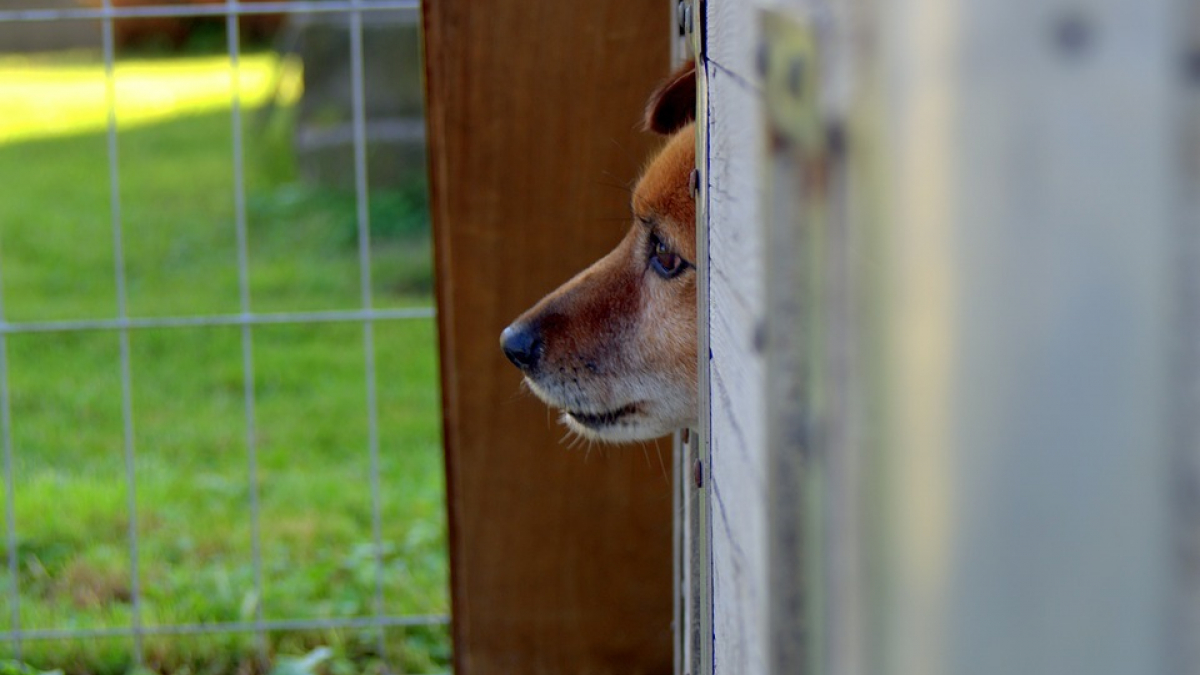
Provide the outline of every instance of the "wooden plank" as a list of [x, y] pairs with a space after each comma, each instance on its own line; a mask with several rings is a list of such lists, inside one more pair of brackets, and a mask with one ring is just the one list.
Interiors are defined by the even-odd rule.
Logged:
[[760, 118], [761, 92], [752, 69], [756, 30], [754, 5], [745, 1], [709, 0], [706, 4], [705, 67], [708, 99], [706, 200], [707, 290], [706, 321], [709, 358], [702, 383], [710, 461], [706, 487], [709, 503], [713, 635], [712, 656], [714, 673], [756, 675], [767, 672], [766, 605], [769, 593], [767, 581], [765, 400], [763, 363], [756, 337], [760, 337], [764, 319], [764, 289], [761, 262], [764, 255], [759, 216], [759, 183], [757, 166], [764, 142]]
[[845, 159], [845, 117], [837, 112], [846, 102], [845, 64], [838, 62], [848, 32], [794, 10], [765, 10], [760, 16], [761, 62], [767, 127], [762, 171], [765, 287], [764, 357], [767, 463], [767, 582], [771, 592], [766, 602], [767, 655], [770, 673], [866, 673], [863, 598], [863, 483], [860, 423], [862, 388], [858, 385], [865, 339], [859, 327], [857, 288], [863, 246], [848, 208], [849, 175]]
[[751, 675], [766, 672], [764, 609], [769, 590], [766, 581], [766, 482], [764, 372], [755, 334], [762, 328], [764, 306], [762, 268], [763, 251], [756, 164], [763, 142], [758, 116], [758, 92], [720, 68], [708, 68], [709, 106], [709, 294], [711, 470], [707, 486], [711, 500], [711, 533], [713, 564], [714, 661], [717, 672]]
[[538, 0], [504, 3], [449, 0], [424, 4], [432, 203], [435, 230], [445, 418], [456, 674], [670, 673], [672, 669], [671, 447], [667, 441], [641, 448], [564, 448], [563, 431], [541, 403], [520, 391], [518, 373], [503, 358], [497, 346], [499, 332], [517, 314], [617, 243], [628, 223], [628, 185], [657, 141], [636, 130], [647, 94], [669, 68], [670, 4], [659, 0], [624, 0], [602, 3], [561, 3]]
[[754, 88], [761, 89], [760, 77], [755, 64], [759, 32], [757, 13], [759, 7], [774, 5], [778, 1], [751, 2], [744, 0], [710, 0], [706, 3], [707, 23], [706, 59], [733, 77]]
[[709, 95], [707, 200], [708, 286], [707, 322], [710, 358], [703, 396], [707, 397], [711, 463], [709, 485], [712, 558], [713, 660], [716, 673], [747, 675], [765, 674], [770, 670], [768, 607], [778, 589], [769, 583], [768, 468], [766, 367], [762, 350], [767, 327], [766, 290], [763, 263], [767, 256], [762, 219], [762, 164], [766, 140], [763, 123], [761, 78], [755, 66], [759, 40], [757, 7], [761, 4], [734, 0], [709, 0], [706, 4], [705, 68]]
[[1178, 171], [1177, 33], [1171, 1], [1111, 0], [1073, 4], [991, 0], [966, 4], [919, 0], [878, 5], [864, 49], [863, 123], [850, 137], [852, 161], [872, 174], [854, 194], [875, 255], [857, 255], [859, 274], [876, 277], [867, 293], [880, 325], [872, 427], [876, 586], [871, 672], [931, 675], [942, 673], [1185, 673], [1168, 663], [1173, 603], [1180, 587], [1171, 512], [1175, 378], [1195, 366], [1170, 351], [1180, 299], [1174, 262], [1181, 246], [1179, 196], [1193, 190]]
[[[770, 593], [765, 603], [768, 669], [772, 673], [847, 672], [825, 668], [824, 653], [828, 605], [836, 601], [824, 583], [824, 499], [836, 459], [829, 442], [841, 426], [826, 377], [830, 370], [825, 354], [833, 344], [829, 334], [835, 329], [825, 279], [835, 267], [830, 244], [842, 230], [831, 209], [829, 184], [834, 163], [826, 149], [816, 101], [820, 83], [813, 27], [780, 12], [763, 12], [760, 24], [767, 143], [763, 166], [763, 219], [765, 286], [765, 316], [763, 333], [764, 393], [766, 410], [767, 522], [766, 566]], [[799, 71], [807, 75], [802, 81], [791, 76]]]
[[1200, 0], [1185, 3], [1180, 23], [1184, 26], [1184, 56], [1178, 85], [1183, 90], [1181, 142], [1178, 147], [1180, 179], [1177, 183], [1183, 188], [1178, 233], [1177, 255], [1174, 261], [1178, 284], [1178, 323], [1175, 340], [1175, 357], [1179, 365], [1174, 409], [1176, 450], [1171, 472], [1174, 477], [1175, 519], [1173, 531], [1178, 554], [1177, 567], [1181, 572], [1180, 589], [1175, 595], [1175, 614], [1172, 618], [1173, 633], [1170, 637], [1172, 672], [1200, 674], [1200, 540], [1194, 533], [1200, 531], [1200, 417], [1194, 413], [1200, 409], [1200, 191], [1194, 189], [1200, 182]]
[[[708, 532], [707, 492], [703, 488], [703, 474], [708, 464], [704, 437], [708, 427], [697, 424], [695, 429], [685, 429], [676, 434], [675, 451], [675, 510], [674, 539], [676, 556], [675, 611], [676, 632], [674, 674], [711, 673], [711, 559]], [[676, 4], [675, 20], [679, 30], [677, 61], [691, 60], [696, 64], [696, 118], [695, 127], [697, 191], [693, 197], [696, 203], [697, 323], [698, 391], [707, 391], [705, 359], [702, 355], [707, 353], [707, 258], [705, 176], [707, 108], [706, 84], [701, 63], [695, 56], [702, 51], [702, 22], [695, 20], [701, 11], [701, 0], [691, 0]], [[697, 421], [707, 419], [707, 399], [699, 395]]]

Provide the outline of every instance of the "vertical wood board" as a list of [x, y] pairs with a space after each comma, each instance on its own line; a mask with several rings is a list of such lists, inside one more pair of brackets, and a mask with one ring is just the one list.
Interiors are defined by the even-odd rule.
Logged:
[[873, 673], [1185, 673], [1171, 664], [1173, 599], [1182, 588], [1171, 535], [1172, 413], [1179, 374], [1195, 370], [1170, 351], [1180, 292], [1174, 281], [1179, 236], [1181, 175], [1173, 153], [1178, 141], [1177, 55], [1171, 3], [1112, 0], [1088, 3], [936, 2], [873, 3], [874, 63], [863, 99], [875, 124], [859, 129], [858, 160], [873, 153], [883, 190], [858, 193], [855, 199], [877, 201], [868, 220], [885, 259], [868, 261], [880, 273], [870, 301], [880, 310], [881, 342], [877, 462], [882, 560], [873, 609], [887, 620], [875, 626]]
[[766, 669], [764, 608], [767, 594], [765, 519], [766, 499], [764, 370], [756, 336], [761, 334], [764, 310], [762, 267], [763, 252], [759, 218], [757, 163], [762, 141], [757, 92], [719, 68], [709, 68], [709, 279], [711, 435], [711, 476], [707, 485], [710, 495], [713, 557], [714, 663], [717, 673], [761, 674]]
[[654, 0], [583, 4], [534, 1], [504, 3], [451, 0], [424, 4], [431, 178], [442, 356], [456, 674], [496, 673], [671, 673], [672, 664], [671, 446], [667, 440], [641, 448], [567, 448], [553, 412], [520, 388], [520, 376], [499, 351], [498, 334], [515, 316], [617, 244], [629, 223], [627, 186], [658, 141], [637, 129], [647, 95], [669, 69], [670, 4]]

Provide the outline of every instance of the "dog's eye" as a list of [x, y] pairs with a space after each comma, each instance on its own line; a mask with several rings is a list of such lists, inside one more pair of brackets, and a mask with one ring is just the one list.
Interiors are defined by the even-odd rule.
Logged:
[[687, 268], [688, 264], [683, 258], [670, 249], [670, 247], [656, 236], [651, 235], [649, 240], [650, 248], [650, 265], [658, 275], [665, 279], [670, 279], [679, 275]]

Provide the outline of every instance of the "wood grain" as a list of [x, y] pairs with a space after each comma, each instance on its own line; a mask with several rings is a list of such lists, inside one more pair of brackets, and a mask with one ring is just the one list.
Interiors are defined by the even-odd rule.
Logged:
[[753, 344], [764, 320], [762, 266], [748, 263], [764, 258], [757, 163], [763, 142], [761, 124], [744, 123], [759, 118], [759, 94], [719, 68], [710, 68], [708, 82], [710, 99], [709, 140], [709, 210], [710, 344], [709, 379], [711, 390], [711, 538], [713, 550], [714, 660], [718, 673], [765, 673], [765, 606], [768, 590], [766, 582], [766, 459], [764, 375], [762, 358]]
[[670, 673], [672, 668], [671, 448], [668, 440], [638, 448], [566, 448], [562, 430], [542, 403], [520, 390], [520, 376], [498, 349], [499, 331], [523, 310], [616, 244], [628, 224], [628, 185], [658, 141], [636, 129], [648, 92], [669, 69], [670, 4], [656, 0], [623, 0], [601, 3], [560, 3], [537, 0], [507, 3], [449, 0], [424, 4], [431, 180], [442, 353], [456, 674]]
[[709, 370], [711, 469], [710, 480], [714, 662], [716, 673], [762, 674], [766, 672], [767, 541], [766, 536], [766, 428], [763, 361], [753, 342], [764, 321], [764, 281], [760, 261], [764, 260], [759, 163], [764, 141], [761, 120], [761, 92], [751, 67], [757, 31], [755, 6], [747, 2], [708, 1], [707, 40], [709, 108], [708, 148], [709, 326], [710, 353]]

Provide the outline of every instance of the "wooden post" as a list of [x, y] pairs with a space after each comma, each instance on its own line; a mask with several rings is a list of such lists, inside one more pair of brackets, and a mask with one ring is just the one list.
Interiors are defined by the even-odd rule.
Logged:
[[424, 4], [430, 161], [443, 375], [456, 674], [670, 673], [672, 669], [672, 524], [671, 446], [668, 439], [642, 447], [568, 447], [563, 430], [543, 404], [521, 390], [519, 373], [501, 356], [498, 334], [520, 312], [615, 245], [629, 224], [628, 185], [657, 141], [636, 129], [648, 94], [669, 69], [671, 4], [660, 0], [569, 3], [535, 0], [508, 2], [441, 0]]

